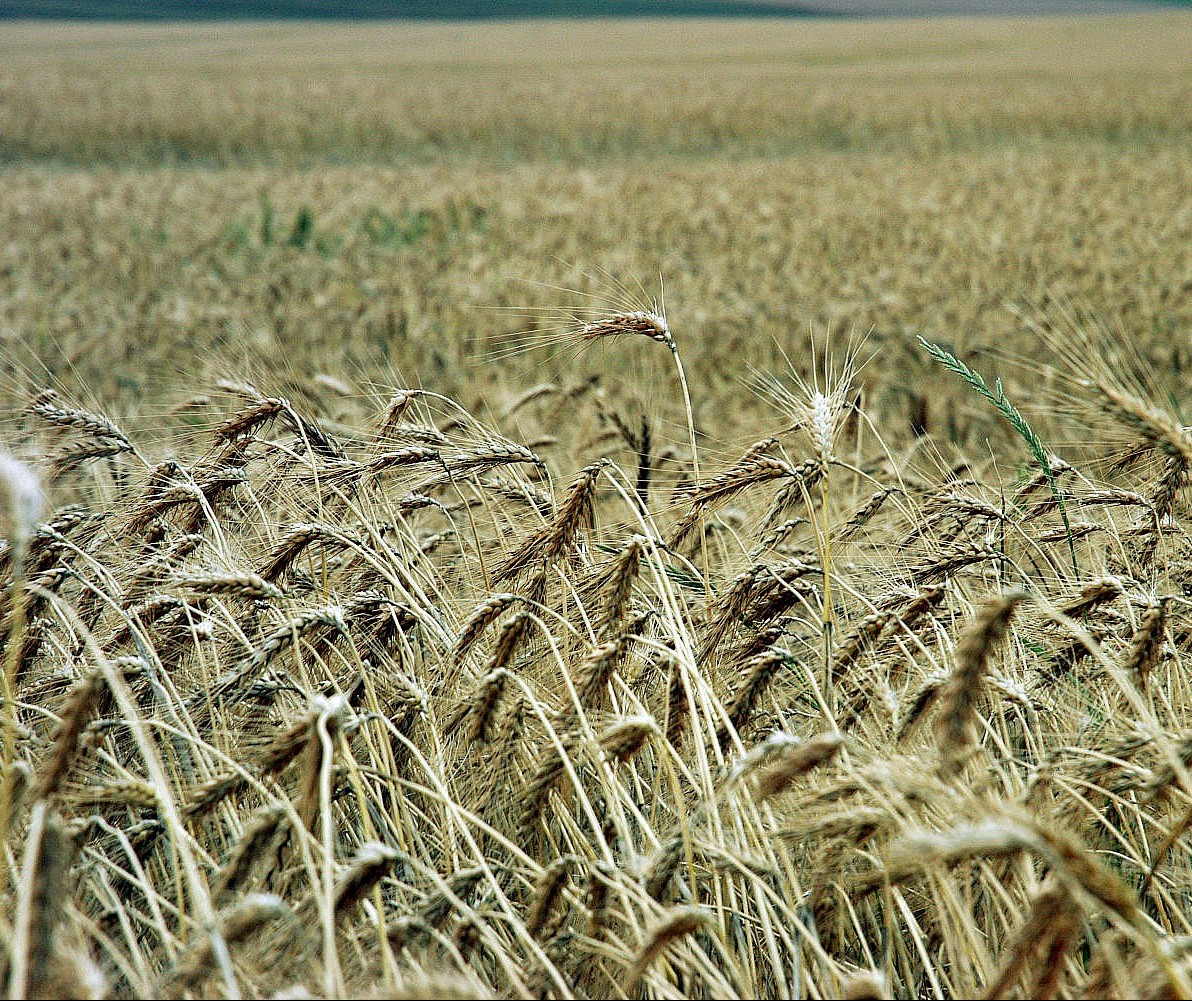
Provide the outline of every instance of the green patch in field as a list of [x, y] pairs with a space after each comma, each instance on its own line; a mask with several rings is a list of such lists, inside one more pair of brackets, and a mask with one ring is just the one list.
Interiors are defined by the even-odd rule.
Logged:
[[299, 209], [286, 242], [288, 246], [304, 250], [310, 243], [314, 227], [314, 219], [313, 214], [309, 207], [304, 206]]
[[394, 249], [415, 245], [429, 238], [443, 243], [472, 232], [483, 232], [486, 225], [487, 209], [468, 200], [461, 203], [452, 202], [440, 210], [421, 208], [403, 210], [395, 214], [374, 206], [366, 211], [359, 225], [360, 231], [368, 242], [379, 248]]
[[390, 248], [409, 246], [418, 242], [429, 232], [432, 214], [426, 209], [407, 210], [396, 216], [390, 214], [379, 208], [373, 207], [366, 212], [360, 224], [361, 233], [375, 246]]

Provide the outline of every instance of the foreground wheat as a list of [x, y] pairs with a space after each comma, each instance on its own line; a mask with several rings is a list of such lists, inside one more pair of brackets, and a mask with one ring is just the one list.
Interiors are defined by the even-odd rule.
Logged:
[[[288, 398], [239, 382], [218, 389], [225, 411], [185, 457], [154, 462], [154, 442], [133, 442], [109, 419], [34, 392], [20, 434], [49, 457], [34, 466], [72, 501], [38, 516], [10, 476], [3, 561], [8, 842], [3, 930], [8, 996], [765, 997], [1188, 996], [1192, 971], [1183, 941], [1192, 889], [1190, 690], [1183, 680], [1189, 630], [1185, 428], [1111, 386], [1094, 401], [1162, 462], [1160, 484], [1053, 464], [1066, 511], [1041, 476], [996, 485], [976, 455], [971, 479], [900, 458], [864, 424], [848, 377], [827, 386], [775, 375], [776, 428], [708, 476], [700, 476], [686, 376], [660, 310], [597, 317], [580, 337], [646, 336], [670, 347], [680, 373], [693, 475], [636, 446], [637, 468], [622, 469], [613, 450], [561, 467], [440, 395], [404, 389], [350, 431], [321, 422]], [[535, 389], [509, 405], [521, 422], [551, 423], [551, 392]]]

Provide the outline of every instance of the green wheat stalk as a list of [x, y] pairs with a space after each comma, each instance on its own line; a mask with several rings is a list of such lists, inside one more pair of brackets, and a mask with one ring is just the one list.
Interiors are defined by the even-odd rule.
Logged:
[[972, 388], [991, 403], [1020, 437], [1024, 440], [1043, 473], [1060, 512], [1069, 548], [1074, 572], [1079, 573], [1070, 523], [1062, 494], [1052, 469], [1050, 454], [1037, 434], [1030, 426], [1023, 415], [1005, 396], [1000, 377], [996, 379], [992, 390], [978, 372], [971, 369], [950, 352], [920, 336], [919, 342], [935, 360], [957, 375]]

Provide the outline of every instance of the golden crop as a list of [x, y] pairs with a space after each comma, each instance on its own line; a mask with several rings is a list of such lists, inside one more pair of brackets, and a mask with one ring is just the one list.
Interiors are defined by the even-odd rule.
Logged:
[[651, 22], [377, 25], [9, 26], [0, 42], [1, 460], [0, 940], [7, 996], [386, 997], [1184, 997], [1192, 994], [1190, 809], [1192, 360], [1192, 16], [1174, 12], [1121, 19], [906, 22]]

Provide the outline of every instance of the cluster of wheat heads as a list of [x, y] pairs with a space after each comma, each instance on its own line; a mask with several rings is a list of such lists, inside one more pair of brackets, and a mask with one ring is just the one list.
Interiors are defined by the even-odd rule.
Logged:
[[[762, 393], [776, 404], [774, 433], [710, 468], [693, 454], [659, 458], [647, 424], [604, 414], [625, 447], [579, 469], [560, 470], [448, 399], [423, 389], [396, 392], [366, 424], [332, 427], [248, 382], [219, 386], [226, 416], [202, 431], [192, 455], [159, 461], [109, 419], [46, 390], [31, 392], [11, 446], [30, 458], [0, 467], [3, 510], [3, 975], [8, 996], [696, 997], [1184, 997], [1192, 993], [1192, 738], [1184, 661], [1192, 635], [1188, 486], [1192, 434], [1175, 415], [1108, 370], [1073, 373], [1070, 394], [1114, 426], [1127, 447], [1074, 463], [1042, 451], [1008, 484], [979, 456], [931, 474], [885, 445], [852, 390], [852, 356], [811, 378], [763, 377]], [[644, 336], [680, 357], [665, 316], [653, 307], [597, 317], [571, 333], [582, 341]], [[564, 435], [568, 399], [541, 385], [507, 407]], [[998, 387], [986, 396], [1031, 429]]]

